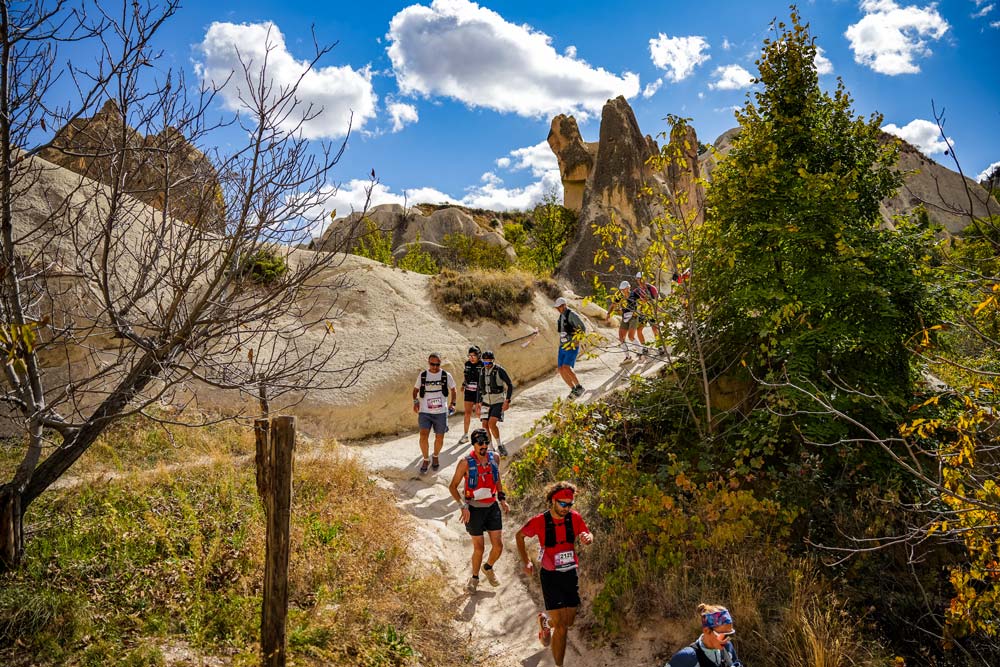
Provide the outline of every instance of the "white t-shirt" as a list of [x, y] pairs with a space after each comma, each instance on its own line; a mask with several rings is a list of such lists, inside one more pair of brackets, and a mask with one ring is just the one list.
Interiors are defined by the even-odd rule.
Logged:
[[[420, 402], [419, 412], [431, 414], [447, 413], [450, 399], [450, 390], [457, 386], [451, 374], [444, 371], [433, 373], [426, 371], [425, 394], [422, 398], [417, 395]], [[419, 390], [421, 383], [420, 374], [418, 374], [414, 387]], [[447, 384], [442, 388], [442, 378], [446, 378]]]

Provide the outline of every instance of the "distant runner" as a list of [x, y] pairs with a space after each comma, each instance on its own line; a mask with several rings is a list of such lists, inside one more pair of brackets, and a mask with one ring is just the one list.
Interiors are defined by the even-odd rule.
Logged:
[[479, 406], [477, 402], [478, 381], [483, 365], [479, 357], [480, 351], [479, 346], [471, 346], [468, 351], [468, 358], [464, 366], [464, 377], [462, 385], [464, 397], [464, 432], [457, 444], [461, 445], [469, 441], [469, 432], [470, 424], [474, 411], [479, 419]]
[[557, 369], [560, 375], [570, 388], [569, 398], [576, 398], [584, 393], [584, 389], [574, 371], [575, 362], [579, 352], [579, 343], [575, 338], [577, 334], [585, 331], [586, 327], [579, 315], [568, 307], [566, 299], [559, 297], [554, 304], [559, 313], [559, 317], [557, 321], [557, 330], [559, 334], [559, 348], [557, 358]]
[[481, 404], [481, 418], [484, 426], [492, 437], [499, 455], [506, 458], [508, 452], [500, 437], [498, 423], [503, 421], [503, 415], [509, 408], [511, 398], [514, 387], [507, 371], [501, 366], [495, 363], [495, 354], [488, 350], [482, 353], [483, 368], [480, 374], [477, 398], [477, 403]]
[[637, 330], [637, 334], [640, 344], [645, 346], [645, 339], [643, 331], [644, 325], [649, 324], [652, 330], [654, 339], [658, 339], [660, 335], [657, 307], [655, 302], [659, 299], [659, 292], [653, 284], [646, 282], [643, 273], [640, 272], [636, 274], [637, 286], [635, 289], [639, 300], [644, 305], [644, 309], [648, 314], [639, 313], [639, 325]]
[[[500, 477], [499, 461], [495, 453], [489, 451], [489, 436], [484, 428], [473, 430], [471, 437], [473, 448], [469, 455], [459, 461], [449, 488], [452, 497], [461, 504], [461, 521], [466, 524], [466, 530], [472, 536], [473, 550], [471, 562], [472, 574], [466, 586], [466, 592], [475, 593], [479, 583], [480, 566], [484, 575], [492, 586], [499, 586], [499, 581], [493, 568], [503, 551], [501, 507], [505, 513], [509, 511]], [[486, 563], [482, 563], [485, 549], [484, 531], [489, 535], [491, 547]], [[458, 488], [464, 479], [464, 496], [460, 495]]]
[[578, 559], [575, 547], [577, 537], [584, 546], [593, 543], [593, 537], [580, 514], [572, 509], [576, 488], [569, 482], [561, 481], [552, 484], [546, 489], [547, 511], [532, 518], [516, 533], [516, 545], [526, 574], [532, 575], [535, 567], [527, 555], [525, 537], [538, 537], [541, 551], [539, 574], [546, 613], [538, 613], [539, 639], [546, 647], [550, 642], [556, 667], [563, 667], [568, 629], [573, 625], [580, 602], [578, 580]]
[[622, 281], [619, 285], [619, 294], [613, 298], [607, 316], [609, 323], [616, 308], [621, 311], [621, 320], [618, 333], [621, 347], [625, 354], [623, 364], [632, 363], [626, 338], [626, 333], [630, 341], [636, 341], [636, 331], [640, 324], [637, 315], [637, 303], [640, 295], [633, 289], [628, 281]]
[[702, 633], [696, 641], [674, 654], [664, 667], [743, 667], [730, 638], [735, 634], [732, 616], [724, 606], [700, 604], [696, 609], [702, 623]]
[[[439, 456], [443, 445], [444, 435], [448, 429], [449, 408], [453, 410], [457, 399], [455, 382], [451, 375], [441, 368], [441, 356], [436, 353], [431, 353], [428, 358], [428, 368], [419, 374], [413, 389], [413, 411], [418, 414], [419, 444], [423, 458], [420, 470], [420, 474], [426, 474], [429, 467], [436, 471], [440, 467]], [[429, 445], [428, 441], [431, 428], [435, 431], [433, 462], [428, 457]]]

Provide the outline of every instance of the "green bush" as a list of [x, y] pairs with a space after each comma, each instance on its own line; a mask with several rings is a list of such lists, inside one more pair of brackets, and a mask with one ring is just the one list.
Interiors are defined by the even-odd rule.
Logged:
[[247, 279], [257, 284], [268, 285], [278, 280], [288, 272], [288, 266], [285, 257], [275, 250], [271, 249], [260, 249], [255, 253], [244, 258], [241, 262], [237, 274], [241, 278]]
[[445, 235], [442, 244], [444, 246], [448, 267], [488, 271], [504, 271], [510, 268], [511, 262], [503, 247], [489, 243], [481, 239], [458, 233]]
[[431, 285], [432, 296], [449, 319], [460, 320], [492, 319], [502, 324], [518, 323], [521, 310], [533, 300], [534, 291], [532, 277], [522, 272], [472, 271], [461, 274], [447, 268], [433, 278]]
[[398, 260], [397, 266], [402, 269], [428, 275], [433, 275], [438, 273], [440, 268], [434, 258], [422, 247], [421, 242], [420, 235], [418, 234], [415, 241], [408, 245], [406, 253]]
[[350, 251], [353, 254], [370, 259], [391, 266], [394, 262], [391, 233], [381, 230], [373, 220], [366, 217], [364, 220], [366, 228], [365, 233], [358, 237]]

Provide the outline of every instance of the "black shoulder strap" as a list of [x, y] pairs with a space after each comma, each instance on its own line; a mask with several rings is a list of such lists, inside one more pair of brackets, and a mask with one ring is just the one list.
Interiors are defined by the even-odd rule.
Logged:
[[555, 533], [555, 524], [550, 511], [546, 511], [543, 515], [545, 523], [544, 547], [549, 548], [554, 547], [557, 543], [557, 539]]
[[699, 667], [720, 667], [708, 658], [708, 657], [697, 641], [690, 645], [694, 650], [698, 659]]
[[569, 544], [575, 544], [575, 531], [572, 517], [574, 513], [570, 512], [565, 519], [565, 542]]
[[420, 382], [419, 395], [422, 399], [425, 395], [426, 389], [426, 377], [427, 371], [423, 370], [420, 374]]

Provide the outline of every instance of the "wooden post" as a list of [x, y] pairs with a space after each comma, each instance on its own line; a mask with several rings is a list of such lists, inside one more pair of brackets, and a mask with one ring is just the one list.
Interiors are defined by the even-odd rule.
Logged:
[[288, 600], [288, 575], [291, 495], [292, 459], [295, 442], [295, 417], [278, 416], [269, 423], [266, 419], [255, 420], [257, 488], [263, 502], [267, 519], [265, 568], [261, 628], [262, 662], [263, 667], [284, 667], [286, 663], [286, 623]]

